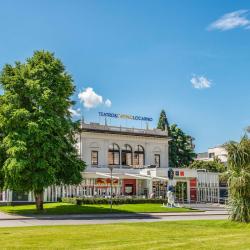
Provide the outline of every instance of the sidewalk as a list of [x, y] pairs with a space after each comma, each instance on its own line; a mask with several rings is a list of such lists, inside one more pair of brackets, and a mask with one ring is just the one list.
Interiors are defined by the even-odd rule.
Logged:
[[198, 216], [203, 217], [201, 216], [218, 215], [228, 215], [228, 212], [225, 210], [222, 210], [218, 211], [204, 211], [194, 212], [162, 213], [163, 212], [155, 213], [116, 213], [94, 214], [77, 214], [55, 215], [34, 215], [36, 214], [30, 215], [13, 215], [0, 212], [0, 221], [3, 220], [29, 220], [33, 219], [42, 220], [67, 220], [78, 219], [76, 220], [82, 219], [86, 220], [97, 219], [116, 219], [137, 218], [151, 218], [158, 217], [183, 216]]

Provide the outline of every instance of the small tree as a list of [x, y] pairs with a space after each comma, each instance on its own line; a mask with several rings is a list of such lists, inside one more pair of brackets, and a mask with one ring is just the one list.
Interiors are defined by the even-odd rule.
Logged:
[[72, 121], [68, 109], [73, 103], [70, 99], [75, 89], [71, 76], [66, 71], [61, 61], [55, 58], [52, 53], [43, 51], [36, 51], [33, 56], [24, 63], [16, 62], [14, 66], [9, 65], [5, 65], [0, 76], [0, 85], [4, 91], [0, 98], [0, 131], [1, 135], [0, 140], [1, 145], [0, 149], [6, 157], [0, 166], [4, 175], [4, 187], [17, 191], [33, 191], [35, 196], [37, 210], [43, 209], [43, 194], [44, 188], [54, 184], [76, 184], [80, 183], [82, 179], [81, 173], [86, 165], [79, 159], [78, 154], [74, 145], [75, 141], [74, 136], [78, 125]]
[[230, 197], [229, 203], [231, 210], [231, 216], [230, 214], [231, 219], [235, 221], [246, 222], [250, 222], [250, 141], [247, 136], [244, 136], [239, 143], [231, 142], [226, 145], [226, 147], [228, 154], [228, 177], [229, 195], [229, 199]]
[[207, 171], [214, 172], [224, 173], [226, 168], [225, 169], [225, 165], [218, 159], [214, 159], [216, 160], [208, 161], [196, 160], [191, 163], [190, 168], [195, 169], [206, 169]]
[[166, 130], [169, 134], [170, 129], [169, 131], [169, 123], [167, 118], [166, 113], [163, 109], [160, 114], [160, 115], [157, 128], [162, 130], [164, 131]]

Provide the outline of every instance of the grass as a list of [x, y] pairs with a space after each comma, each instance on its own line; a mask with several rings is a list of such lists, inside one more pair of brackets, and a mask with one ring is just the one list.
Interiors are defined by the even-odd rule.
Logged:
[[[106, 213], [110, 213], [110, 205], [75, 205], [67, 203], [48, 203], [44, 205], [44, 210], [42, 214], [54, 215], [57, 214], [61, 215], [66, 214], [89, 214]], [[187, 208], [166, 208], [159, 204], [148, 203], [146, 204], [131, 204], [113, 205], [113, 213], [129, 213], [150, 212], [187, 212], [198, 211]], [[15, 206], [1, 206], [0, 211], [13, 214], [25, 215], [26, 214], [36, 214], [38, 213], [35, 208], [35, 205], [19, 205]]]
[[105, 250], [144, 249], [213, 249], [219, 250], [224, 249], [235, 249], [239, 250], [244, 249], [250, 249], [250, 224], [243, 224], [226, 221], [189, 221], [167, 222], [141, 223], [111, 224], [99, 225], [63, 226], [48, 226], [30, 227], [8, 228], [0, 228], [0, 241], [1, 249], [100, 249]]

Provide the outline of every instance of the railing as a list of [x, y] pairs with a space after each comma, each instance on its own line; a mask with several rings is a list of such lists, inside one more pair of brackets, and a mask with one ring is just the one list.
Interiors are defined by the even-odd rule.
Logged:
[[[156, 165], [130, 165], [132, 166], [128, 165], [113, 165], [112, 164], [113, 168], [118, 169], [139, 169], [152, 168], [156, 168]], [[109, 165], [88, 165], [92, 168], [108, 168]]]
[[88, 124], [84, 123], [82, 123], [81, 128], [84, 129], [93, 129], [103, 131], [108, 131], [121, 132], [132, 133], [143, 134], [156, 135], [167, 136], [167, 132], [159, 130], [160, 129], [146, 129], [132, 128], [128, 128], [122, 127], [101, 125], [97, 123]]

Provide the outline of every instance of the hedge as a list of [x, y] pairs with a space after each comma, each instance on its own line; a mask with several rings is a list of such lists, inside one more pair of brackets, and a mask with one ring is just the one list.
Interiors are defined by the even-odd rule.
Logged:
[[[62, 198], [62, 202], [67, 203], [75, 204], [79, 205], [88, 204], [110, 204], [110, 198], [81, 198], [75, 197], [71, 198], [66, 197], [68, 198]], [[117, 205], [120, 204], [135, 204], [154, 203], [159, 203], [157, 204], [167, 203], [167, 199], [151, 199], [133, 198], [113, 198], [112, 201], [112, 203]]]

